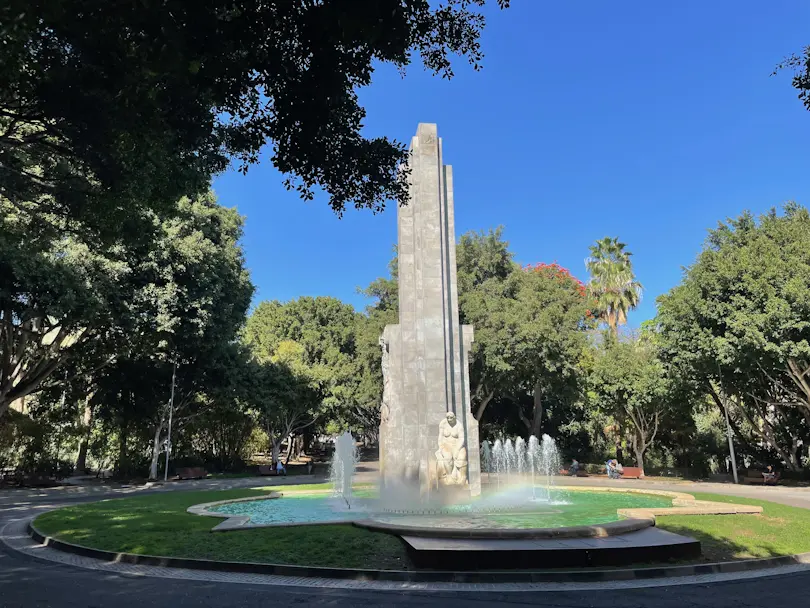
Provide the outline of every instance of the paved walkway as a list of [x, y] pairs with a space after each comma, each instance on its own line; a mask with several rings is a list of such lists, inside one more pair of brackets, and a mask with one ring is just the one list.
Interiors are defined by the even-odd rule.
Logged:
[[[61, 505], [136, 494], [197, 489], [222, 489], [319, 481], [303, 476], [278, 479], [252, 478], [187, 481], [148, 487], [81, 487], [4, 491], [0, 492], [0, 522], [5, 542], [17, 548], [0, 545], [0, 607], [45, 605], [57, 608], [112, 605], [122, 608], [209, 606], [265, 606], [271, 598], [274, 605], [407, 606], [468, 606], [511, 605], [624, 608], [681, 608], [685, 606], [701, 608], [762, 607], [806, 604], [810, 573], [806, 565], [740, 575], [707, 575], [691, 578], [587, 584], [484, 585], [375, 583], [355, 581], [320, 580], [155, 568], [101, 562], [40, 547], [22, 533], [26, 521], [38, 513]], [[670, 483], [590, 478], [565, 480], [573, 485], [621, 484], [626, 486], [693, 492], [708, 492], [759, 498], [810, 509], [810, 490], [779, 487], [769, 488], [716, 484]], [[372, 479], [374, 472], [361, 473], [360, 479]]]
[[803, 488], [780, 486], [742, 485], [702, 482], [675, 481], [671, 482], [653, 481], [626, 479], [612, 480], [601, 477], [589, 477], [587, 478], [565, 478], [559, 481], [560, 485], [583, 486], [609, 486], [678, 491], [688, 493], [710, 493], [764, 500], [797, 507], [810, 509], [810, 488]]

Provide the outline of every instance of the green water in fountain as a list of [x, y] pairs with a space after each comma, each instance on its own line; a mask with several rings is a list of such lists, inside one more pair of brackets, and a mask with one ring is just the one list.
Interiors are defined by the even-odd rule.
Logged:
[[354, 492], [352, 508], [347, 510], [341, 499], [320, 493], [297, 492], [285, 494], [282, 498], [230, 503], [211, 509], [224, 514], [249, 516], [251, 525], [326, 522], [341, 522], [364, 519], [407, 526], [482, 529], [514, 529], [547, 528], [601, 524], [619, 520], [618, 508], [672, 507], [671, 499], [650, 494], [554, 490], [550, 502], [524, 502], [510, 504], [507, 510], [482, 506], [483, 511], [477, 511], [477, 505], [462, 505], [447, 507], [441, 515], [379, 513], [375, 490], [360, 490]]

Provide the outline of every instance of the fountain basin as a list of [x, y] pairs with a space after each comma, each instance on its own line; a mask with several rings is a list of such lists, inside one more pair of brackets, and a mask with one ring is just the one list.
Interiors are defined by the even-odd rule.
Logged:
[[216, 527], [217, 531], [243, 529], [255, 527], [348, 523], [360, 527], [396, 534], [442, 538], [544, 538], [599, 537], [626, 533], [653, 525], [653, 518], [625, 518], [618, 513], [629, 509], [658, 510], [672, 507], [672, 496], [623, 492], [576, 490], [555, 490], [549, 501], [532, 502], [529, 498], [493, 496], [472, 503], [429, 509], [418, 512], [407, 510], [396, 512], [387, 511], [373, 492], [361, 492], [353, 496], [350, 509], [341, 498], [321, 492], [297, 492], [199, 505], [190, 508], [189, 512], [227, 519]]

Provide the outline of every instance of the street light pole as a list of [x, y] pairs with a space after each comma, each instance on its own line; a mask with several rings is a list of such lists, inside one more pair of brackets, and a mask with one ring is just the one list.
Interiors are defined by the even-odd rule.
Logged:
[[166, 458], [164, 476], [164, 482], [167, 481], [168, 477], [169, 464], [171, 448], [171, 433], [172, 429], [173, 407], [175, 388], [176, 370], [177, 366], [176, 359], [173, 365], [172, 384], [171, 383], [170, 405], [170, 410], [168, 424], [168, 430], [166, 446]]

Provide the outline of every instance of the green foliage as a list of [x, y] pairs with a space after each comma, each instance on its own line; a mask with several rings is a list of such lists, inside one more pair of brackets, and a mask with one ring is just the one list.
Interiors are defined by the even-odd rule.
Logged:
[[353, 401], [357, 381], [355, 357], [355, 334], [358, 315], [351, 306], [330, 297], [303, 297], [287, 303], [262, 301], [250, 316], [244, 329], [244, 339], [260, 362], [269, 362], [286, 367], [294, 377], [302, 379], [308, 388], [310, 410], [320, 416], [340, 417], [342, 408]]
[[[125, 353], [143, 353], [159, 359], [184, 348], [194, 357], [211, 344], [231, 340], [243, 319], [253, 291], [238, 243], [242, 221], [235, 211], [219, 207], [210, 193], [195, 200], [181, 199], [173, 216], [164, 220], [152, 212], [143, 212], [139, 224], [144, 234], [110, 243], [98, 243], [83, 238], [79, 231], [63, 233], [59, 231], [77, 224], [38, 213], [35, 209], [19, 211], [6, 202], [0, 230], [0, 248], [3, 252], [0, 285], [0, 330], [4, 338], [0, 343], [0, 414], [13, 401], [63, 379], [52, 376], [71, 356], [74, 362], [71, 376], [83, 375]], [[36, 238], [26, 236], [31, 227]]]
[[251, 0], [197, 4], [179, 0], [145, 3], [99, 3], [94, 0], [9, 0], [0, 9], [4, 45], [0, 54], [0, 194], [16, 205], [33, 200], [43, 209], [79, 218], [88, 224], [112, 230], [137, 207], [161, 208], [185, 194], [205, 191], [212, 175], [223, 170], [234, 157], [244, 170], [258, 160], [265, 143], [272, 143], [270, 161], [304, 197], [311, 198], [315, 189], [324, 189], [338, 214], [348, 204], [380, 210], [385, 200], [406, 200], [405, 176], [396, 170], [407, 155], [402, 145], [383, 137], [367, 138], [360, 135], [365, 112], [358, 102], [357, 88], [370, 84], [375, 64], [388, 63], [404, 69], [417, 53], [428, 70], [443, 77], [452, 77], [451, 55], [463, 55], [477, 68], [482, 56], [478, 41], [485, 21], [477, 9], [485, 0], [452, 0], [434, 9], [427, 0], [364, 2], [258, 2]]
[[673, 408], [674, 384], [668, 375], [653, 346], [649, 343], [641, 340], [625, 341], [606, 340], [590, 364], [589, 391], [591, 403], [602, 416], [611, 419], [628, 432], [638, 466], [644, 469], [644, 454], [653, 444], [665, 418]]
[[806, 209], [792, 203], [785, 206], [783, 216], [773, 210], [757, 219], [747, 213], [722, 224], [711, 233], [696, 263], [687, 270], [683, 283], [659, 299], [658, 323], [665, 355], [682, 375], [711, 396], [718, 407], [729, 407], [732, 422], [749, 455], [757, 456], [757, 444], [764, 445], [791, 469], [803, 467], [801, 446], [807, 442], [810, 425], [810, 257], [810, 215]]
[[[485, 425], [494, 425], [492, 432], [517, 424], [515, 432], [539, 434], [544, 413], [554, 412], [560, 421], [571, 419], [579, 394], [577, 366], [586, 344], [585, 332], [591, 325], [583, 286], [567, 271], [553, 264], [522, 269], [514, 262], [501, 227], [487, 232], [471, 232], [460, 236], [456, 251], [459, 295], [460, 322], [474, 325], [475, 338], [471, 352], [470, 371], [471, 403], [474, 415]], [[378, 299], [369, 309], [363, 330], [358, 333], [358, 351], [364, 353], [365, 362], [363, 369], [370, 370], [377, 386], [382, 386], [379, 371], [380, 354], [378, 340], [386, 323], [396, 323], [395, 293], [397, 289], [396, 262], [394, 257], [390, 278], [376, 280], [364, 293]], [[376, 393], [367, 391], [379, 403], [379, 388]]]
[[591, 255], [585, 264], [590, 275], [589, 292], [595, 303], [595, 312], [599, 319], [607, 324], [616, 336], [619, 326], [627, 323], [627, 313], [637, 307], [640, 300], [642, 287], [635, 277], [630, 258], [632, 254], [625, 250], [626, 245], [615, 238], [606, 237], [590, 247]]
[[791, 85], [798, 91], [797, 95], [799, 99], [808, 110], [810, 110], [810, 44], [802, 50], [801, 54], [793, 54], [789, 56], [775, 68], [774, 74], [781, 70], [791, 68], [794, 72]]

